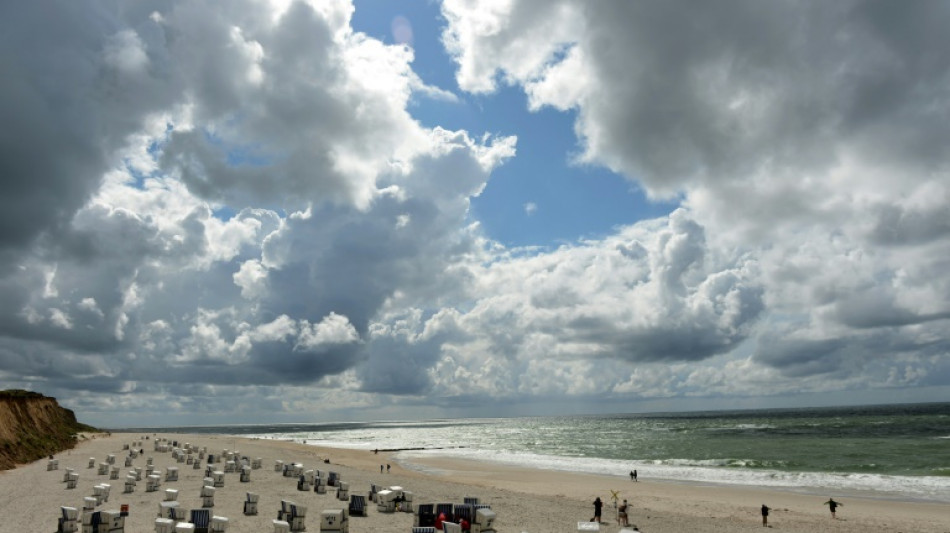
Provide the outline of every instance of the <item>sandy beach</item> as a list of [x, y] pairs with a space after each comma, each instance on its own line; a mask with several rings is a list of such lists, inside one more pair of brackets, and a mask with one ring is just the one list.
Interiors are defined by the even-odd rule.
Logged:
[[[770, 528], [793, 532], [853, 532], [950, 533], [950, 508], [947, 504], [893, 500], [833, 494], [844, 506], [838, 509], [838, 520], [832, 520], [822, 496], [753, 488], [705, 486], [656, 481], [642, 476], [636, 484], [623, 476], [614, 477], [506, 467], [453, 459], [412, 460], [427, 467], [425, 472], [401, 468], [388, 453], [324, 448], [287, 442], [211, 435], [148, 434], [115, 433], [84, 439], [75, 449], [57, 455], [59, 470], [47, 471], [47, 459], [0, 473], [0, 533], [55, 532], [61, 505], [82, 508], [83, 498], [93, 495], [93, 486], [103, 483], [111, 484], [110, 498], [95, 510], [118, 510], [123, 503], [130, 506], [125, 528], [126, 533], [151, 533], [167, 488], [178, 489], [180, 506], [190, 509], [201, 509], [200, 491], [205, 473], [204, 462], [199, 470], [175, 461], [171, 453], [154, 451], [155, 437], [206, 448], [209, 453], [219, 454], [225, 449], [262, 460], [262, 469], [252, 471], [251, 482], [240, 482], [238, 473], [226, 473], [224, 486], [216, 490], [212, 514], [229, 518], [229, 533], [271, 533], [282, 499], [307, 506], [306, 531], [320, 531], [320, 511], [346, 507], [330, 487], [326, 494], [297, 491], [297, 481], [274, 471], [275, 461], [302, 463], [305, 469], [333, 470], [350, 485], [350, 494], [367, 494], [371, 485], [400, 486], [413, 493], [414, 503], [461, 503], [465, 497], [477, 497], [497, 514], [497, 532], [576, 532], [578, 522], [591, 520], [594, 497], [605, 501], [601, 532], [620, 532], [612, 497], [614, 492], [630, 503], [630, 524], [648, 533], [728, 532], [762, 530], [760, 505], [770, 506]], [[157, 470], [179, 467], [179, 480], [163, 482], [156, 492], [146, 492], [144, 478], [131, 493], [122, 493], [126, 474], [124, 445], [141, 441], [145, 453], [133, 460], [133, 466], [144, 467], [149, 456]], [[411, 513], [382, 513], [370, 504], [367, 516], [350, 517], [350, 532], [408, 533], [414, 521]], [[90, 458], [102, 463], [110, 453], [115, 455], [121, 478], [113, 481], [88, 466]], [[257, 516], [243, 515], [245, 492], [256, 492], [260, 498]], [[67, 466], [80, 474], [77, 487], [69, 490], [63, 480]], [[391, 471], [380, 473], [380, 465], [390, 465]]]

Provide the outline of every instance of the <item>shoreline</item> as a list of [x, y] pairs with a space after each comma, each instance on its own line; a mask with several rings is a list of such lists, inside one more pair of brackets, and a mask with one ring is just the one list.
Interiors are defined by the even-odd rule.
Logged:
[[[591, 519], [593, 499], [598, 496], [605, 502], [601, 532], [616, 533], [620, 530], [610, 496], [616, 491], [631, 504], [630, 521], [645, 532], [668, 533], [758, 531], [761, 527], [760, 505], [771, 506], [770, 526], [787, 531], [831, 531], [849, 533], [884, 531], [903, 533], [950, 533], [946, 504], [874, 499], [835, 492], [831, 495], [844, 504], [835, 520], [831, 520], [824, 498], [765, 488], [729, 487], [655, 480], [641, 477], [637, 483], [621, 477], [526, 468], [450, 458], [426, 458], [425, 464], [434, 470], [423, 472], [401, 466], [397, 453], [335, 448], [277, 440], [222, 435], [177, 433], [158, 436], [206, 447], [211, 454], [235, 448], [244, 455], [263, 458], [262, 469], [253, 471], [251, 483], [238, 483], [237, 474], [227, 474], [227, 483], [216, 492], [214, 514], [230, 518], [230, 533], [269, 533], [281, 499], [289, 499], [308, 506], [307, 531], [319, 531], [319, 511], [346, 506], [331, 495], [296, 491], [296, 481], [273, 471], [275, 460], [299, 462], [307, 468], [336, 470], [351, 485], [351, 494], [366, 494], [371, 483], [384, 486], [401, 485], [415, 494], [414, 503], [461, 502], [465, 496], [477, 496], [497, 513], [497, 532], [551, 533], [576, 530], [576, 523]], [[0, 522], [0, 533], [55, 530], [60, 505], [80, 507], [84, 496], [91, 496], [93, 484], [101, 481], [113, 484], [109, 501], [96, 510], [118, 508], [121, 502], [132, 505], [125, 530], [130, 533], [153, 532], [158, 503], [165, 488], [179, 488], [182, 505], [191, 509], [200, 508], [199, 490], [205, 470], [181, 469], [179, 482], [164, 483], [158, 492], [145, 492], [143, 481], [132, 494], [123, 494], [121, 481], [107, 481], [85, 465], [92, 456], [101, 461], [110, 453], [122, 458], [122, 445], [141, 438], [142, 434], [115, 433], [81, 442], [75, 449], [57, 455], [61, 470], [48, 472], [45, 460], [0, 473], [0, 516], [11, 517]], [[381, 513], [371, 504], [367, 517], [351, 517], [350, 532], [406, 533], [412, 527], [412, 513]], [[241, 508], [246, 490], [260, 493], [260, 515], [244, 516]], [[170, 453], [152, 452], [152, 440], [142, 441], [146, 457], [152, 456], [158, 469], [174, 464]], [[75, 468], [81, 477], [76, 490], [65, 489], [62, 480], [65, 467]], [[138, 457], [135, 466], [145, 465], [144, 458]]]
[[[691, 480], [648, 475], [646, 479], [653, 483], [665, 483], [675, 485], [717, 488], [730, 488], [754, 490], [763, 490], [819, 497], [832, 493], [849, 497], [874, 500], [916, 503], [950, 504], [950, 494], [946, 494], [946, 499], [932, 498], [895, 491], [851, 488], [833, 488], [814, 485], [759, 485], [706, 480]], [[433, 466], [442, 460], [463, 464], [467, 462], [477, 465], [489, 466], [493, 469], [503, 469], [517, 466], [506, 462], [487, 459], [475, 459], [447, 456], [421, 456], [401, 457], [397, 455], [396, 460], [406, 469], [419, 471], [420, 473], [439, 474], [439, 468]], [[544, 470], [561, 473], [565, 475], [583, 474], [585, 472], [568, 469], [525, 467], [529, 470]], [[622, 474], [611, 475], [586, 472], [587, 474], [599, 476], [620, 482], [626, 481], [629, 476]], [[644, 471], [642, 466], [638, 466], [642, 480]], [[418, 451], [408, 450], [393, 450], [394, 451]]]

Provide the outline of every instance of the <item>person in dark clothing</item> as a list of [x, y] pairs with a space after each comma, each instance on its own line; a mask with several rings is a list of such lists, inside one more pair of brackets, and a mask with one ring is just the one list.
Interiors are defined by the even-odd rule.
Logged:
[[761, 508], [761, 512], [763, 524], [764, 527], [768, 527], [768, 517], [770, 508], [763, 504]]
[[829, 506], [831, 514], [832, 519], [836, 519], [836, 510], [837, 506], [840, 506], [844, 504], [842, 504], [833, 500], [831, 497], [825, 504]]
[[632, 481], [638, 481], [637, 478], [638, 477], [637, 470], [632, 470], [630, 473], [630, 477]]
[[603, 503], [599, 497], [597, 497], [593, 503], [594, 507], [594, 517], [589, 521], [594, 522], [601, 522], [602, 510]]

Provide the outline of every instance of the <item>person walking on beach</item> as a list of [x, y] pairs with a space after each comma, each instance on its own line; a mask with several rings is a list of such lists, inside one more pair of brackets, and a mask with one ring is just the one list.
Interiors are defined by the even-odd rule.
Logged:
[[637, 470], [635, 469], [630, 472], [630, 477], [632, 481], [637, 482], [637, 475], [638, 477]]
[[598, 495], [593, 503], [594, 507], [594, 517], [589, 522], [594, 522], [601, 523], [602, 509], [603, 503]]
[[842, 506], [844, 505], [832, 499], [834, 498], [830, 498], [825, 504], [830, 506], [829, 507], [832, 519], [836, 519], [836, 510], [837, 506]]
[[618, 510], [619, 526], [629, 526], [628, 517], [628, 503], [625, 498]]
[[763, 527], [768, 527], [768, 517], [770, 508], [763, 504], [761, 508], [761, 513], [762, 517]]

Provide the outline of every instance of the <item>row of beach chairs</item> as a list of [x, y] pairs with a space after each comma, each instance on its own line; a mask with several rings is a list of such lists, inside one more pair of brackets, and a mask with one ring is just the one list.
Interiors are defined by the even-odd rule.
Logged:
[[[434, 532], [437, 519], [446, 533], [460, 533], [463, 521], [470, 524], [472, 533], [493, 533], [494, 514], [487, 505], [479, 505], [476, 498], [466, 498], [463, 504], [442, 503], [413, 506], [412, 493], [399, 487], [382, 488], [373, 484], [368, 495], [350, 494], [349, 484], [341, 480], [337, 472], [303, 471], [302, 465], [296, 463], [284, 465], [279, 460], [274, 468], [286, 476], [294, 475], [298, 476], [298, 487], [308, 491], [311, 484], [316, 492], [325, 492], [325, 486], [335, 486], [337, 499], [348, 502], [346, 509], [327, 509], [320, 514], [320, 532], [348, 533], [350, 516], [366, 516], [369, 503], [375, 503], [380, 512], [406, 511], [415, 513], [413, 533]], [[228, 518], [213, 516], [208, 508], [188, 510], [180, 507], [177, 500], [178, 490], [168, 488], [165, 492], [165, 501], [159, 503], [159, 515], [155, 522], [155, 533], [226, 533], [228, 526]], [[128, 513], [83, 510], [83, 533], [124, 533], [124, 518]], [[305, 530], [306, 507], [284, 499], [273, 523], [275, 533], [287, 533]], [[213, 507], [214, 488], [224, 486], [224, 472], [211, 467], [216, 458], [219, 463], [223, 455], [229, 458], [234, 456], [226, 451], [221, 455], [215, 456], [208, 454], [209, 465], [201, 495], [205, 507]], [[62, 509], [58, 531], [66, 533], [79, 532], [79, 512]], [[148, 490], [157, 490], [161, 483], [161, 470], [154, 473], [153, 460], [148, 457]], [[257, 515], [258, 498], [255, 493], [247, 493], [244, 509], [244, 515]], [[171, 451], [176, 458], [190, 456], [193, 449], [181, 450], [156, 441], [156, 451]], [[242, 481], [249, 481], [251, 466], [247, 458], [241, 458]], [[99, 463], [100, 473], [119, 470], [113, 464], [115, 460], [114, 455], [111, 462]], [[142, 477], [142, 468], [135, 468], [126, 479], [133, 484]], [[108, 500], [108, 492], [97, 486], [96, 505]], [[177, 481], [177, 467], [168, 467], [165, 481]], [[68, 469], [63, 481], [75, 483], [79, 476]], [[236, 461], [229, 460], [227, 471], [237, 472]], [[58, 469], [58, 463], [51, 459], [48, 470]], [[254, 460], [259, 469], [260, 458]]]
[[461, 525], [464, 521], [469, 524], [471, 533], [493, 533], [496, 515], [488, 505], [478, 503], [478, 498], [465, 498], [466, 503], [460, 504], [445, 503], [427, 504], [420, 504], [414, 512], [413, 533], [427, 533], [428, 529], [441, 527], [446, 533], [450, 533], [457, 526], [461, 532]]
[[180, 520], [184, 517], [165, 518], [165, 517], [156, 518], [155, 523], [155, 533], [227, 533], [229, 522], [226, 517], [216, 516], [212, 516], [210, 510], [204, 509], [196, 509], [190, 511], [190, 515], [187, 522]]

